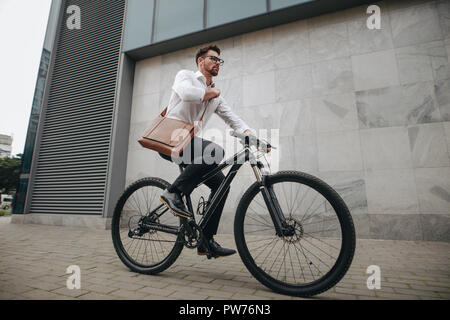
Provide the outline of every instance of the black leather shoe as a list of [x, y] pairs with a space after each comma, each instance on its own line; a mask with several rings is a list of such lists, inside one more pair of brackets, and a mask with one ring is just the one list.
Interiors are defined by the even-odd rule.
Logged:
[[[223, 248], [213, 239], [208, 240], [204, 240], [209, 242], [208, 243], [210, 250], [210, 255], [215, 258], [228, 256], [236, 253], [236, 251], [232, 249]], [[207, 255], [207, 250], [203, 244], [197, 248], [198, 255]]]
[[190, 219], [193, 218], [193, 214], [188, 211], [185, 206], [184, 202], [183, 202], [180, 194], [176, 193], [172, 193], [170, 192], [166, 189], [162, 195], [160, 197], [160, 201], [164, 203], [172, 212], [174, 215], [179, 216]]

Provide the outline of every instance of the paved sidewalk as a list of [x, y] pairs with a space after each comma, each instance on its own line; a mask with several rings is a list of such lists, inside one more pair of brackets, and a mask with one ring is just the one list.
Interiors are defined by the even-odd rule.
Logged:
[[[10, 217], [0, 217], [0, 299], [79, 299], [83, 300], [106, 299], [237, 299], [241, 300], [266, 299], [299, 299], [274, 293], [262, 285], [250, 275], [241, 261], [238, 254], [223, 259], [211, 260], [197, 256], [195, 250], [185, 249], [173, 266], [160, 275], [155, 276], [143, 275], [130, 272], [121, 262], [114, 251], [109, 230], [95, 230], [83, 228], [10, 224]], [[441, 242], [429, 242], [374, 240], [359, 239], [353, 263], [348, 273], [338, 285], [327, 292], [317, 296], [313, 299], [450, 299], [450, 244]], [[369, 265], [378, 265], [381, 270], [381, 290], [368, 290], [366, 283], [368, 276], [365, 271]], [[66, 286], [67, 277], [66, 270], [69, 265], [78, 265], [81, 269], [81, 289], [68, 290]], [[218, 235], [217, 240], [225, 246], [235, 248], [233, 235]]]

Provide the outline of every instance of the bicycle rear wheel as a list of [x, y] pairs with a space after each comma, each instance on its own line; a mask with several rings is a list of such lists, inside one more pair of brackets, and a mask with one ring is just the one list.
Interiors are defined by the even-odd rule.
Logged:
[[327, 290], [336, 284], [346, 273], [352, 261], [355, 248], [355, 233], [352, 219], [349, 210], [340, 196], [326, 183], [315, 177], [301, 172], [291, 171], [282, 171], [267, 177], [266, 188], [272, 188], [288, 225], [292, 226], [295, 232], [287, 236], [278, 236], [260, 189], [258, 183], [253, 184], [246, 192], [238, 206], [234, 225], [236, 246], [245, 265], [255, 278], [274, 291], [291, 296], [310, 296], [318, 294]]
[[[163, 271], [172, 265], [183, 249], [183, 241], [180, 233], [174, 234], [179, 228], [181, 223], [180, 218], [174, 216], [159, 200], [160, 195], [170, 184], [160, 178], [144, 178], [130, 185], [124, 192], [117, 203], [112, 220], [111, 230], [114, 247], [121, 261], [133, 271], [148, 274], [155, 274]], [[172, 233], [161, 231], [170, 229]]]

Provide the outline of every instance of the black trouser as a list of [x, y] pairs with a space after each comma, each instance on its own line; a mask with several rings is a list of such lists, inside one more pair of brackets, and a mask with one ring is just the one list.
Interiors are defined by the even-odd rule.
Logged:
[[[171, 192], [180, 191], [185, 194], [190, 194], [202, 176], [217, 166], [224, 156], [224, 150], [216, 144], [208, 140], [196, 137], [186, 146], [181, 157], [175, 160], [175, 162], [185, 168], [168, 189]], [[208, 223], [204, 226], [203, 231], [206, 238], [212, 238], [217, 232], [218, 227], [223, 208], [230, 189], [228, 187], [222, 199], [209, 219]], [[204, 183], [212, 190], [208, 200], [211, 200], [214, 194], [218, 189], [225, 177], [223, 173], [220, 171]], [[163, 154], [159, 153], [162, 158], [174, 162], [172, 158]], [[201, 147], [195, 150], [194, 146], [197, 146]], [[209, 155], [210, 159], [205, 160]], [[210, 160], [214, 157], [214, 162]]]

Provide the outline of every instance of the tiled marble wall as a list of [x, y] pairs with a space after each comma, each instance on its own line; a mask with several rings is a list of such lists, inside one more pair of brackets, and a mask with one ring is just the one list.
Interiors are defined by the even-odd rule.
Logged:
[[[319, 176], [335, 188], [349, 205], [355, 221], [358, 237], [371, 238], [450, 241], [450, 42], [450, 1], [377, 1], [381, 9], [381, 30], [370, 30], [366, 27], [367, 5], [250, 33], [216, 42], [222, 48], [222, 58], [226, 61], [215, 83], [234, 110], [254, 129], [279, 129], [279, 169], [297, 169]], [[177, 166], [160, 158], [155, 152], [141, 148], [136, 141], [149, 123], [168, 102], [172, 82], [177, 71], [184, 68], [195, 70], [195, 47], [138, 62], [135, 76], [128, 157], [127, 184], [143, 176], [160, 176], [172, 183], [178, 173]], [[235, 178], [220, 226], [220, 232], [231, 232], [235, 209], [242, 194], [255, 179], [248, 166]], [[213, 117], [207, 128], [227, 129], [219, 117]]]

